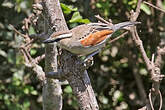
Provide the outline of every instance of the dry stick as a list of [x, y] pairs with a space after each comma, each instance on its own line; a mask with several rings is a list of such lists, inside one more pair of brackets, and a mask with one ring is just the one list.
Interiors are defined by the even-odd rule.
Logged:
[[[151, 107], [152, 110], [154, 110], [152, 99], [151, 95], [152, 97], [152, 93], [150, 91], [149, 96], [149, 100]], [[161, 110], [162, 106], [162, 96], [160, 90], [157, 92], [159, 93], [160, 101], [159, 110]]]
[[[137, 34], [134, 33], [136, 33], [136, 29], [134, 26], [133, 29], [130, 30], [135, 43], [140, 51], [141, 53], [147, 68], [150, 73], [153, 72], [152, 69], [151, 64], [150, 66], [150, 61], [147, 56], [143, 46], [142, 42]], [[146, 104], [147, 109], [149, 109], [150, 110], [150, 106], [148, 102], [148, 100], [146, 100], [147, 106]]]
[[[155, 66], [158, 70], [159, 71], [155, 73], [160, 74], [160, 68], [164, 67], [161, 65], [163, 65], [162, 62], [163, 64], [162, 56], [164, 56], [165, 54], [165, 46], [161, 48], [158, 47], [157, 50], [157, 57], [155, 61]], [[160, 103], [159, 110], [161, 110], [162, 106], [162, 102], [163, 104], [162, 100], [162, 96], [160, 90], [157, 92], [159, 93]], [[160, 78], [163, 78], [165, 76], [163, 75], [162, 74]]]
[[21, 51], [25, 59], [25, 63], [27, 67], [31, 67], [36, 74], [37, 74], [37, 78], [43, 83], [45, 80], [45, 74], [42, 69], [41, 66], [37, 65], [37, 62], [41, 60], [41, 58], [42, 60], [44, 56], [41, 56], [39, 59], [39, 57], [35, 59], [33, 59], [27, 50], [27, 46], [33, 42], [35, 40], [31, 40], [30, 42], [27, 41], [27, 37], [29, 37], [25, 35], [20, 32], [15, 28], [14, 27], [14, 26], [10, 24], [11, 27], [15, 32], [16, 33], [22, 36], [23, 38], [24, 36], [25, 42], [28, 42], [26, 44], [20, 47], [20, 51]]
[[31, 44], [36, 40], [32, 39], [30, 42], [26, 41], [26, 39], [28, 36], [24, 34], [23, 34], [16, 29], [13, 25], [9, 24], [9, 25], [15, 32], [23, 37], [27, 43], [23, 46], [26, 47]]
[[28, 51], [26, 47], [22, 47], [22, 48], [24, 51], [30, 62], [33, 62], [33, 58], [32, 57]]
[[158, 54], [156, 59], [155, 62], [156, 67], [161, 68], [162, 66], [162, 64], [161, 64], [163, 60], [162, 61], [162, 56], [165, 55], [165, 47], [162, 48], [158, 47], [157, 50], [157, 54]]
[[109, 24], [111, 23], [107, 21], [98, 15], [95, 15], [96, 18], [102, 22], [108, 24]]
[[[63, 106], [62, 99], [62, 91], [61, 86], [59, 80], [55, 79], [46, 78], [46, 82], [43, 86], [42, 93], [43, 101], [42, 106], [43, 104], [43, 110], [62, 110], [62, 104]], [[57, 0], [42, 0], [43, 12], [42, 14], [44, 14], [43, 19], [44, 17], [44, 32], [49, 32], [50, 28], [50, 26], [54, 26], [56, 23], [58, 26], [57, 31], [61, 31], [67, 28], [64, 27], [65, 23], [63, 23], [63, 18], [59, 18], [61, 17], [61, 13], [60, 4]], [[46, 44], [45, 47], [45, 71], [47, 75], [47, 72], [53, 71], [57, 72], [57, 57], [58, 53], [57, 48], [55, 43], [51, 44]], [[50, 33], [45, 33], [48, 34]]]
[[37, 64], [43, 59], [45, 58], [45, 54], [44, 54], [40, 56], [39, 56], [34, 59]]
[[161, 110], [163, 101], [162, 100], [162, 95], [160, 91], [159, 89], [159, 91], [160, 103], [159, 110]]
[[[40, 82], [45, 83], [45, 75], [44, 71], [43, 71], [41, 66], [37, 65], [37, 63], [33, 61], [35, 60], [33, 59], [32, 58], [30, 62], [29, 59], [27, 55], [27, 51], [26, 51], [25, 47], [21, 47], [23, 48], [20, 48], [23, 55], [24, 55], [25, 61], [25, 65], [28, 67], [32, 68], [35, 73], [36, 73], [37, 77], [38, 78]], [[40, 59], [44, 57], [45, 56], [41, 56], [41, 58]]]
[[[141, 41], [139, 36], [138, 35], [136, 28], [135, 26], [134, 28], [133, 28], [130, 30], [132, 34], [132, 36], [141, 53], [142, 53], [142, 56], [144, 60], [148, 70], [151, 76], [151, 80], [152, 80], [154, 81], [152, 85], [153, 85], [152, 89], [153, 88], [151, 92], [153, 92], [156, 96], [157, 91], [159, 91], [160, 79], [161, 81], [160, 76], [158, 73], [159, 76], [155, 76], [155, 65], [151, 62], [147, 56], [143, 46], [142, 41]], [[136, 21], [137, 18], [140, 12], [140, 5], [142, 1], [143, 0], [139, 0], [138, 2], [138, 6], [137, 6], [135, 14], [133, 11], [131, 14], [131, 21]], [[151, 102], [150, 105], [146, 104], [147, 109], [151, 109], [152, 108], [153, 110], [153, 106], [152, 106], [154, 102], [155, 97], [152, 102], [151, 99], [150, 102]], [[155, 77], [156, 77], [160, 78], [158, 80], [158, 83]], [[161, 98], [163, 97], [160, 97], [160, 108], [161, 106]], [[152, 97], [150, 96], [151, 94], [151, 93], [150, 94], [149, 96]], [[149, 100], [150, 99], [152, 98], [149, 98]], [[153, 90], [154, 88], [154, 92]]]
[[[136, 28], [137, 27], [132, 27], [130, 31], [132, 35], [134, 41], [141, 53], [146, 65], [148, 70], [150, 73], [155, 71], [152, 71], [152, 66], [150, 65], [150, 61], [147, 56], [143, 46], [142, 41], [141, 41], [139, 36], [138, 35]], [[136, 12], [131, 11], [133, 12], [131, 12], [131, 16], [130, 20], [132, 21], [136, 21], [136, 20], [138, 17], [140, 12], [140, 8], [142, 0], [139, 0], [137, 5]], [[151, 110], [150, 109], [150, 106], [147, 100], [146, 102], [147, 104], [146, 105], [147, 109]]]
[[149, 100], [151, 107], [152, 110], [154, 110], [154, 109], [151, 96], [152, 93], [150, 91], [149, 96]]
[[152, 60], [151, 61], [153, 65], [154, 63], [155, 54], [152, 54]]
[[140, 8], [142, 0], [138, 0], [138, 3], [136, 8], [136, 12], [133, 18], [132, 17], [133, 20], [131, 21], [136, 21], [136, 20], [138, 17], [140, 12]]
[[165, 13], [165, 10], [162, 9], [148, 2], [144, 1], [142, 2], [160, 11], [164, 13]]
[[19, 50], [21, 51], [25, 59], [25, 63], [26, 66], [31, 67], [28, 65], [26, 65], [27, 62], [29, 65], [29, 60], [25, 53], [23, 49]]
[[31, 41], [25, 44], [25, 48], [26, 47], [31, 44], [36, 40], [32, 39]]
[[10, 27], [18, 34], [25, 38], [27, 37], [27, 36], [18, 31], [13, 25], [9, 24]]
[[142, 42], [137, 33], [136, 27], [134, 27], [131, 29], [131, 33], [136, 45], [140, 51], [144, 60], [148, 70], [151, 71], [152, 69], [151, 63], [149, 59], [150, 58], [148, 58], [143, 46]]
[[120, 39], [120, 38], [124, 38], [127, 33], [128, 35], [128, 31], [127, 31], [123, 33], [119, 36], [109, 41], [111, 42], [108, 43], [112, 43]]
[[[72, 54], [64, 50], [60, 53], [59, 51], [59, 53], [60, 57], [57, 58], [61, 58], [58, 61], [58, 69], [62, 68], [62, 74], [65, 74], [63, 79], [67, 79], [69, 83], [72, 88], [74, 94], [77, 98], [81, 110], [97, 110], [99, 109], [94, 92], [91, 85], [90, 80], [87, 73], [86, 69], [84, 69], [84, 66], [79, 58]], [[59, 31], [63, 30], [67, 30], [67, 26], [61, 9], [59, 0], [42, 0], [44, 1], [43, 6], [44, 12], [45, 12], [51, 26], [55, 26], [56, 24], [56, 30]], [[53, 108], [49, 106], [51, 105], [52, 107], [54, 105], [51, 103], [56, 101], [49, 99], [52, 97], [49, 92], [51, 92], [52, 95], [52, 91], [47, 91], [47, 87], [43, 90], [48, 92], [47, 93], [46, 97], [45, 94], [44, 96], [45, 92], [43, 93], [44, 99], [44, 105], [48, 107], [50, 109], [48, 109], [45, 107], [44, 106], [44, 110], [53, 110]], [[47, 46], [46, 52], [46, 56], [48, 56], [49, 57], [52, 52]], [[53, 48], [51, 44], [49, 47], [49, 48]], [[58, 71], [56, 72], [55, 70], [55, 72], [60, 74], [60, 72]], [[55, 67], [57, 65], [51, 65]], [[50, 103], [48, 106], [48, 102], [52, 102]], [[48, 72], [50, 71], [47, 68]], [[55, 55], [52, 57], [56, 57]], [[54, 109], [58, 110], [55, 108], [54, 108]], [[60, 54], [62, 53], [62, 55]], [[47, 62], [46, 64], [48, 64]], [[56, 53], [57, 55], [57, 52]], [[52, 63], [52, 60], [51, 61]], [[50, 63], [49, 64], [50, 66]]]

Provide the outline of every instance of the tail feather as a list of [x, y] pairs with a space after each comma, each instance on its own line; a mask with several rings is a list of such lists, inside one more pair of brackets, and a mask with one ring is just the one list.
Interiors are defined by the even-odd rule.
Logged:
[[132, 26], [137, 25], [135, 24], [139, 24], [142, 22], [138, 22], [134, 21], [136, 22], [126, 21], [128, 22], [124, 22], [112, 25], [107, 24], [103, 23], [93, 23], [87, 24], [94, 27], [98, 30], [102, 30], [107, 29], [113, 30], [114, 32], [120, 29], [125, 29], [125, 27]]
[[113, 25], [112, 28], [114, 31], [121, 29], [123, 29], [128, 26], [133, 26], [137, 24], [140, 24], [142, 22], [136, 22], [126, 21], [128, 22], [124, 22]]

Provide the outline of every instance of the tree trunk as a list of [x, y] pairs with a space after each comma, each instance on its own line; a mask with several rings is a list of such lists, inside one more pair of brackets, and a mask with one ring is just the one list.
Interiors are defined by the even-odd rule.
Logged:
[[[73, 92], [76, 96], [79, 103], [80, 107], [81, 110], [97, 110], [99, 109], [89, 78], [85, 66], [84, 68], [84, 63], [76, 56], [64, 50], [59, 53], [58, 65], [58, 69], [62, 69], [61, 76], [60, 80], [61, 79], [69, 80], [68, 81], [73, 90]], [[63, 31], [68, 29], [60, 6], [59, 0], [43, 0], [43, 5], [44, 11], [46, 15], [46, 19], [47, 19], [51, 27], [53, 27], [54, 26], [56, 31]], [[58, 84], [58, 80], [51, 80], [49, 78], [43, 88], [43, 104], [44, 110], [61, 110], [61, 105], [62, 107], [61, 100], [61, 88]], [[51, 45], [47, 45], [46, 48], [45, 71], [48, 72], [53, 71], [58, 73], [57, 68], [57, 51], [55, 44]]]
[[[43, 110], [62, 110], [62, 93], [61, 86], [59, 82], [59, 80], [55, 79], [50, 79], [48, 77], [44, 85], [43, 86], [43, 94], [42, 92], [43, 98]], [[68, 29], [63, 16], [61, 9], [60, 4], [58, 0], [46, 0], [44, 1], [43, 2], [43, 6], [44, 10], [43, 10], [45, 15], [45, 19], [48, 20], [48, 26], [52, 26], [50, 28], [56, 25], [57, 25], [56, 30], [57, 31], [67, 30]], [[57, 71], [57, 57], [58, 53], [57, 49], [56, 44], [47, 44], [45, 48], [45, 72], [53, 71]], [[46, 28], [48, 28], [47, 26]]]

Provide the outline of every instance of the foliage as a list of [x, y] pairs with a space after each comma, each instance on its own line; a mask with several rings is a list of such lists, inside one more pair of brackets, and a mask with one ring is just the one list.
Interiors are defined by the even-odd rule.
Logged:
[[[23, 19], [31, 15], [32, 11], [32, 0], [1, 0], [0, 5], [1, 12], [0, 15], [0, 63], [1, 61], [0, 70], [0, 110], [40, 110], [42, 106], [41, 91], [41, 86], [34, 75], [32, 70], [24, 66], [24, 60], [22, 54], [20, 54], [18, 47], [20, 46], [22, 41], [22, 37], [15, 34], [11, 29], [10, 24], [14, 25], [19, 31], [23, 33], [21, 28]], [[98, 100], [99, 105], [101, 110], [128, 109], [136, 109], [140, 107], [144, 104], [137, 85], [138, 85], [135, 74], [139, 74], [147, 94], [151, 85], [149, 78], [148, 73], [141, 57], [141, 56], [133, 44], [130, 35], [127, 35], [125, 38], [121, 39], [114, 43], [110, 45], [108, 44], [99, 55], [95, 56], [95, 62], [93, 67], [88, 70], [92, 83], [95, 92]], [[116, 0], [61, 0], [61, 6], [65, 15], [66, 21], [71, 28], [80, 24], [85, 23], [96, 21], [95, 14], [98, 14], [107, 19], [111, 18], [114, 23], [128, 20], [128, 15], [130, 10], [135, 9], [138, 0], [122, 0], [124, 1]], [[163, 20], [165, 16], [158, 11], [150, 8], [150, 7], [142, 3], [141, 9], [142, 11], [138, 20], [142, 22], [142, 24], [138, 26], [140, 36], [143, 41], [148, 56], [151, 56], [155, 51], [157, 46], [165, 37], [165, 32], [161, 30], [164, 29], [165, 21]], [[72, 88], [68, 85], [64, 85], [66, 86], [62, 86], [64, 94], [63, 93], [64, 103], [64, 110], [78, 110], [78, 105], [76, 99], [72, 93]], [[43, 49], [43, 45], [42, 45], [36, 43], [32, 46], [35, 47], [30, 51], [32, 56], [37, 56], [44, 52]], [[165, 88], [161, 85], [161, 89], [164, 102], [165, 102]], [[30, 34], [35, 33], [34, 29], [31, 25], [29, 32]], [[165, 10], [165, 0], [163, 0], [162, 6]], [[113, 37], [120, 35], [122, 31], [116, 33]], [[44, 67], [44, 60], [39, 63]], [[165, 70], [163, 66], [162, 73], [165, 73]], [[165, 83], [163, 79], [162, 84], [163, 86]], [[165, 105], [163, 105], [163, 109], [165, 109]], [[156, 2], [152, 1], [153, 5]]]
[[[25, 68], [23, 56], [19, 53], [18, 48], [20, 46], [22, 39], [20, 36], [16, 36], [9, 25], [10, 24], [16, 26], [20, 29], [22, 20], [30, 14], [31, 7], [32, 1], [26, 1], [20, 0], [12, 1], [2, 0], [0, 4], [1, 13], [0, 14], [0, 41], [1, 39], [0, 46], [0, 63], [1, 61], [0, 70], [1, 68], [0, 77], [0, 110], [29, 110], [31, 105], [32, 106], [33, 106], [32, 102], [36, 103], [36, 105], [34, 104], [36, 106], [38, 102], [37, 103], [37, 99], [39, 96], [39, 90], [35, 90], [37, 89], [34, 82], [30, 81], [31, 77], [31, 72], [33, 72]], [[38, 107], [42, 107], [40, 106], [38, 105]]]

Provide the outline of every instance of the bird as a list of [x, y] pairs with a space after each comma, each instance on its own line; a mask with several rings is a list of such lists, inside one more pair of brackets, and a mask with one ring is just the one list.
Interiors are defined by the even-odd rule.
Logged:
[[57, 46], [69, 51], [70, 52], [79, 56], [86, 56], [85, 61], [96, 54], [99, 53], [109, 39], [117, 30], [124, 29], [127, 27], [133, 26], [140, 23], [141, 22], [137, 22], [128, 21], [124, 22], [112, 25], [105, 23], [99, 23], [101, 22], [96, 23], [82, 24], [71, 29], [72, 30], [65, 31], [61, 31], [52, 33], [49, 38], [43, 41], [45, 43], [52, 43], [57, 42]]

